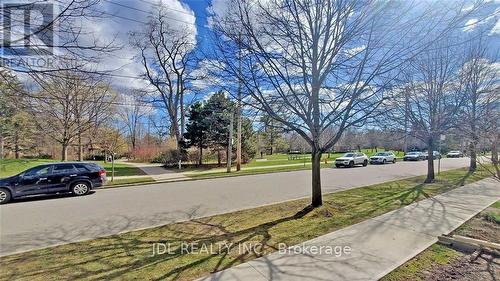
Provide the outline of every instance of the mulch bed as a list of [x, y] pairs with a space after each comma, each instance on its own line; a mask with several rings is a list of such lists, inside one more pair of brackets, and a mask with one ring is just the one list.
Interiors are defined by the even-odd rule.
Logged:
[[490, 253], [485, 252], [481, 253], [475, 253], [466, 255], [456, 259], [449, 264], [436, 267], [434, 267], [431, 271], [424, 273], [425, 277], [424, 279], [430, 281], [456, 280], [461, 281], [479, 280], [478, 281], [500, 280], [500, 255], [489, 252]]

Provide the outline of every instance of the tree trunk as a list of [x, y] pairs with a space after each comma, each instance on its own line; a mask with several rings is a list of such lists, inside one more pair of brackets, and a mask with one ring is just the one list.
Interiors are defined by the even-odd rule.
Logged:
[[313, 146], [312, 151], [312, 201], [311, 205], [314, 207], [318, 207], [322, 205], [322, 201], [321, 178], [320, 171], [321, 165], [321, 152], [315, 148]]
[[83, 148], [82, 144], [81, 133], [79, 133], [78, 136], [78, 161], [83, 161]]
[[433, 182], [435, 178], [434, 169], [433, 143], [432, 138], [428, 143], [428, 156], [427, 163], [428, 161], [427, 169], [428, 167], [427, 176], [425, 183], [431, 183]]
[[498, 150], [497, 143], [493, 143], [492, 150], [492, 158], [491, 156], [492, 163], [496, 172], [496, 175], [497, 179], [500, 179], [500, 175], [499, 160], [499, 155]]
[[217, 154], [218, 166], [221, 166], [221, 153], [219, 148], [217, 151]]
[[199, 150], [199, 161], [198, 163], [200, 167], [202, 165], [203, 155], [203, 147], [200, 143]]
[[470, 160], [469, 171], [473, 172], [474, 171], [477, 169], [477, 159], [476, 144], [474, 140], [473, 139], [470, 143], [469, 147], [470, 153]]
[[4, 158], [4, 137], [0, 135], [0, 160]]
[[15, 159], [19, 159], [20, 157], [20, 151], [19, 142], [19, 138], [17, 130], [16, 130], [14, 138], [15, 146], [14, 145], [15, 151]]
[[62, 161], [66, 161], [67, 159], [67, 155], [68, 145], [67, 143], [63, 143], [62, 146], [62, 150], [61, 159]]

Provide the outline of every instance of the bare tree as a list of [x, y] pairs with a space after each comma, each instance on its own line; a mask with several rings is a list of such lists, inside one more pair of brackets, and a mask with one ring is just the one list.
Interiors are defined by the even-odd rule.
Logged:
[[[459, 80], [461, 93], [466, 99], [462, 113], [462, 121], [459, 127], [468, 140], [468, 148], [470, 155], [470, 163], [469, 170], [474, 171], [477, 167], [477, 146], [480, 140], [481, 134], [488, 139], [492, 136], [485, 136], [483, 132], [491, 133], [493, 128], [498, 128], [498, 122], [492, 120], [492, 116], [498, 115], [498, 104], [500, 100], [498, 93], [498, 76], [499, 72], [495, 59], [489, 59], [486, 38], [482, 35], [473, 41], [467, 49], [462, 68], [459, 74]], [[495, 144], [494, 135], [491, 144]]]
[[[233, 0], [228, 15], [214, 17], [214, 27], [220, 39], [217, 43], [224, 71], [238, 78], [250, 96], [246, 103], [268, 115], [303, 137], [311, 147], [312, 157], [312, 206], [322, 206], [320, 170], [320, 155], [335, 145], [347, 128], [363, 126], [370, 118], [381, 114], [380, 106], [386, 98], [385, 93], [392, 88], [397, 69], [443, 32], [439, 26], [445, 18], [448, 26], [457, 22], [457, 16], [452, 9], [438, 17], [434, 17], [437, 7], [423, 7], [422, 12], [413, 11], [412, 6], [401, 1], [279, 0]], [[239, 44], [243, 50], [244, 58], [236, 59], [237, 53], [234, 46]], [[241, 31], [235, 29], [231, 22], [237, 22], [242, 26]], [[326, 130], [334, 130], [327, 139], [322, 137]], [[438, 35], [427, 37], [431, 30]], [[243, 65], [241, 72], [240, 61]], [[420, 24], [425, 21], [425, 26]]]
[[176, 139], [179, 157], [180, 157], [181, 143], [185, 127], [185, 96], [187, 95], [188, 87], [193, 78], [191, 74], [196, 63], [195, 57], [192, 51], [195, 45], [191, 28], [187, 28], [180, 29], [169, 26], [169, 18], [165, 7], [160, 3], [150, 20], [149, 25], [144, 33], [136, 33], [132, 34], [132, 43], [140, 52], [140, 59], [145, 71], [145, 76], [150, 84], [155, 89], [159, 96], [159, 100], [153, 100], [153, 102], [160, 102], [165, 108], [169, 118], [170, 124], [170, 136]]
[[427, 145], [428, 157], [428, 167], [426, 183], [433, 182], [435, 177], [434, 172], [434, 160], [433, 153], [441, 136], [447, 132], [457, 124], [459, 113], [465, 101], [465, 97], [461, 92], [457, 80], [458, 72], [460, 68], [460, 44], [452, 48], [450, 42], [440, 42], [424, 52], [418, 57], [408, 63], [405, 72], [404, 85], [397, 89], [390, 104], [394, 109], [391, 113], [392, 120], [397, 122], [401, 125], [409, 125], [409, 133], [422, 141]]
[[[94, 80], [89, 77], [85, 78], [67, 74], [63, 79], [61, 76], [53, 77], [48, 81], [44, 79], [37, 82], [44, 87], [39, 91], [27, 96], [29, 110], [33, 114], [35, 122], [39, 128], [49, 135], [62, 146], [61, 153], [61, 160], [66, 161], [68, 148], [76, 138], [80, 139], [82, 134], [88, 131], [96, 125], [106, 120], [111, 112], [114, 97], [111, 93], [109, 86], [98, 80]], [[79, 144], [79, 151], [81, 151], [81, 141]]]
[[124, 100], [125, 106], [120, 110], [119, 115], [121, 120], [125, 125], [126, 130], [128, 135], [131, 146], [132, 153], [135, 151], [140, 129], [141, 122], [145, 116], [149, 113], [149, 108], [147, 103], [146, 105], [146, 93], [140, 90], [133, 90], [128, 94], [123, 95], [122, 99]]

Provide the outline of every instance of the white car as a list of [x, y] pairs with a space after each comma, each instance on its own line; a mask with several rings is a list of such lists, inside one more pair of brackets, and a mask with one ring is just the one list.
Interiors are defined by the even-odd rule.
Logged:
[[364, 153], [354, 152], [350, 152], [345, 154], [342, 157], [336, 158], [335, 162], [335, 166], [338, 168], [342, 166], [347, 167], [353, 167], [356, 165], [368, 166], [368, 158]]
[[395, 163], [396, 161], [396, 156], [391, 152], [378, 152], [370, 158], [370, 164], [378, 164]]
[[463, 157], [463, 153], [460, 151], [451, 151], [447, 153], [447, 158], [458, 158]]

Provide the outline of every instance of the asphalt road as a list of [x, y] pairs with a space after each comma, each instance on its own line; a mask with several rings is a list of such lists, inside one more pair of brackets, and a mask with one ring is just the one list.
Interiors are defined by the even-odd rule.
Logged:
[[[310, 196], [310, 171], [297, 171], [280, 173], [191, 181], [109, 189], [104, 189], [83, 197], [52, 197], [48, 199], [37, 199], [23, 200], [0, 206], [0, 256], [28, 250], [83, 240], [199, 217], [221, 213]], [[371, 165], [364, 167], [337, 169], [322, 169], [323, 192], [326, 193], [424, 174], [426, 173], [426, 162], [399, 162], [395, 164]], [[452, 169], [467, 166], [469, 158], [443, 159], [441, 163], [442, 170]]]

